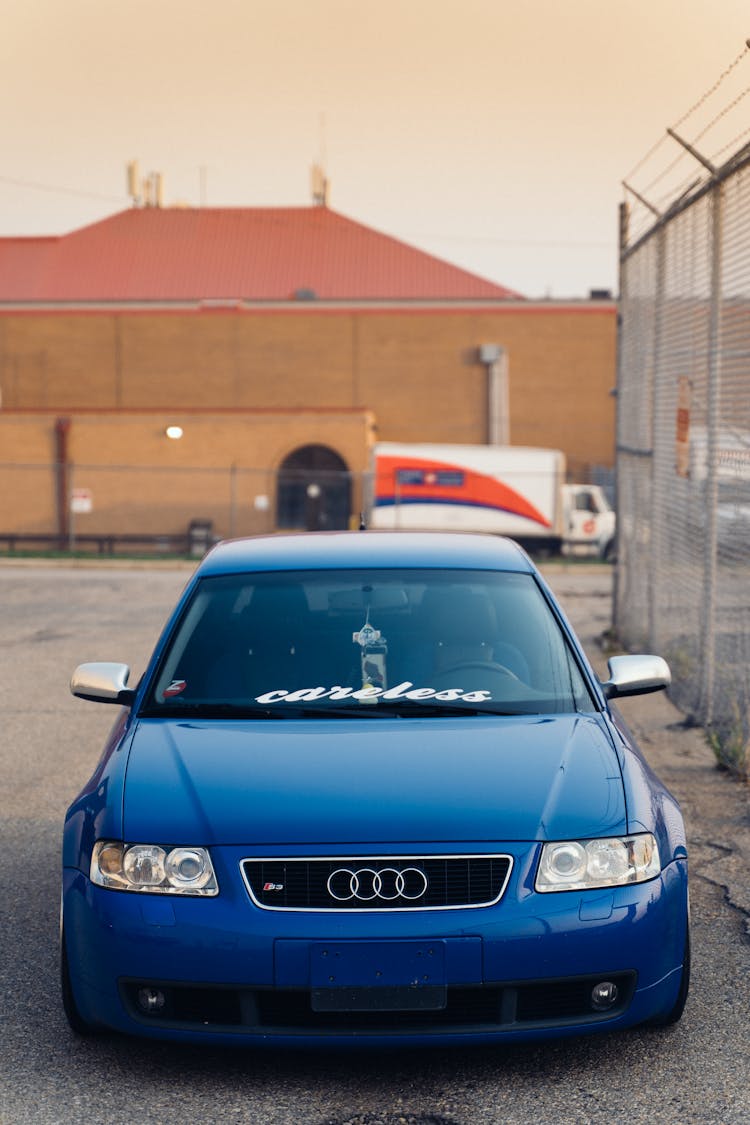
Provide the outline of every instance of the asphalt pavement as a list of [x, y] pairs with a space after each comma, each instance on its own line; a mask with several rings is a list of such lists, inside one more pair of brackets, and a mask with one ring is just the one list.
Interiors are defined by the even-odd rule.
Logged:
[[[665, 695], [622, 700], [621, 710], [656, 770], [681, 801], [688, 825], [693, 937], [693, 983], [685, 1015], [676, 1027], [660, 1031], [643, 1030], [521, 1047], [351, 1053], [215, 1050], [146, 1043], [115, 1036], [80, 1040], [67, 1028], [58, 997], [58, 928], [60, 837], [64, 809], [93, 770], [115, 711], [71, 698], [67, 685], [74, 665], [88, 659], [125, 660], [138, 673], [191, 568], [0, 564], [0, 869], [3, 889], [0, 958], [0, 1122], [4, 1125], [132, 1125], [196, 1125], [231, 1122], [256, 1125], [488, 1125], [607, 1122], [750, 1123], [747, 980], [750, 969], [750, 805], [747, 788], [718, 770], [701, 730], [688, 727]], [[547, 568], [547, 576], [601, 673], [607, 659], [600, 643], [610, 624], [611, 572], [603, 567], [560, 565]]]

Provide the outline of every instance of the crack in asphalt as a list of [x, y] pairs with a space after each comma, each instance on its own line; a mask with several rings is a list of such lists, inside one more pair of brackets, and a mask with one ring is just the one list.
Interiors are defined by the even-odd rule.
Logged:
[[457, 1119], [433, 1114], [398, 1113], [392, 1114], [358, 1114], [354, 1116], [343, 1118], [328, 1118], [320, 1125], [462, 1125]]
[[732, 911], [741, 916], [744, 923], [744, 928], [741, 935], [743, 942], [750, 945], [750, 909], [733, 899], [731, 886], [727, 883], [708, 874], [702, 868], [728, 856], [733, 856], [739, 854], [737, 849], [717, 841], [694, 839], [692, 845], [696, 848], [712, 849], [720, 854], [713, 859], [701, 861], [698, 857], [697, 862], [699, 866], [695, 868], [691, 866], [691, 878], [697, 878], [722, 892], [724, 902]]

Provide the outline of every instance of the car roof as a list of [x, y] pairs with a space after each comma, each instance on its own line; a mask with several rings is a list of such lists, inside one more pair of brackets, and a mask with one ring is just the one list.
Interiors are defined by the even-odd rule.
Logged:
[[531, 573], [535, 568], [527, 556], [514, 541], [495, 536], [458, 533], [352, 531], [263, 536], [225, 541], [216, 545], [202, 561], [196, 573], [199, 577], [254, 571], [269, 571], [368, 568], [488, 569]]

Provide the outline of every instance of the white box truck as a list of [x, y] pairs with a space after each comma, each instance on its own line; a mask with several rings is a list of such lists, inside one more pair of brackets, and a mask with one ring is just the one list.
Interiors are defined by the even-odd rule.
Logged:
[[614, 553], [615, 515], [602, 489], [597, 485], [565, 483], [565, 455], [557, 450], [526, 447], [406, 443], [383, 442], [373, 446], [372, 489], [368, 527], [384, 529], [484, 532], [510, 536], [532, 552], [587, 554], [609, 559]]

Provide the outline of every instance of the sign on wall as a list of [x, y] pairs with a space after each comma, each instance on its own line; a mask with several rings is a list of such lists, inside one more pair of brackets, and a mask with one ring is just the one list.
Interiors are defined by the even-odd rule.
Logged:
[[70, 505], [70, 511], [75, 514], [87, 514], [93, 512], [93, 495], [91, 490], [87, 488], [75, 488], [71, 490]]

